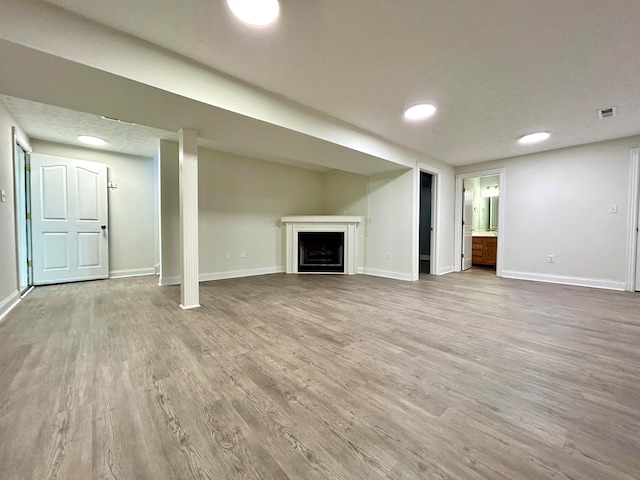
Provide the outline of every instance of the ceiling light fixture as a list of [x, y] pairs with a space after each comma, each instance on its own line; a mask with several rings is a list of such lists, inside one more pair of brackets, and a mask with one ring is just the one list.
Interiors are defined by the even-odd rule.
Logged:
[[540, 142], [545, 140], [549, 138], [550, 134], [547, 132], [539, 132], [530, 134], [524, 136], [519, 139], [519, 143], [526, 145]]
[[426, 103], [419, 103], [421, 104], [416, 104], [409, 107], [405, 110], [404, 115], [406, 120], [414, 121], [418, 121], [423, 120], [430, 117], [436, 112], [436, 108], [434, 105]]
[[278, 0], [227, 0], [227, 4], [234, 15], [242, 21], [253, 26], [267, 26], [275, 22], [279, 14], [280, 6]]
[[93, 146], [103, 146], [107, 144], [108, 143], [104, 140], [98, 137], [86, 135], [81, 135], [77, 137], [79, 141], [85, 144]]

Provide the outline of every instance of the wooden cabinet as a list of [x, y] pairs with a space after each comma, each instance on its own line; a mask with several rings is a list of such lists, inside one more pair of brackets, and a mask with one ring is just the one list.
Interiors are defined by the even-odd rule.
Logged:
[[483, 265], [494, 266], [496, 265], [497, 251], [497, 237], [480, 237], [474, 236], [472, 239], [472, 263], [475, 265]]

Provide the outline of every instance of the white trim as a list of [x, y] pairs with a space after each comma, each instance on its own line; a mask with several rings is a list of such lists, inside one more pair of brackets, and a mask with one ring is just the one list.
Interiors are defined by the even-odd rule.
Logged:
[[420, 173], [424, 172], [432, 175], [432, 188], [431, 217], [432, 227], [429, 257], [433, 259], [430, 265], [430, 274], [439, 275], [439, 256], [438, 258], [439, 246], [440, 218], [440, 197], [442, 177], [440, 169], [424, 163], [419, 162], [417, 165], [414, 185], [413, 246], [412, 258], [413, 268], [413, 280], [418, 280], [420, 268], [419, 241], [420, 219], [420, 194], [421, 188], [420, 177]]
[[621, 291], [625, 291], [625, 283], [620, 281], [566, 276], [541, 274], [524, 272], [510, 271], [502, 271], [504, 278], [524, 280], [549, 283], [577, 286]]
[[505, 227], [506, 227], [505, 216], [505, 206], [506, 180], [505, 167], [470, 172], [456, 175], [455, 193], [454, 222], [455, 231], [454, 234], [454, 271], [457, 272], [461, 271], [461, 266], [460, 257], [462, 250], [462, 211], [463, 181], [469, 178], [484, 177], [488, 176], [499, 175], [499, 209], [498, 228], [497, 235], [498, 239], [497, 250], [496, 275], [499, 277], [504, 276], [503, 270]]
[[[280, 273], [284, 273], [285, 269], [282, 267], [267, 267], [265, 268], [261, 268], [222, 272], [204, 273], [199, 275], [199, 282], [213, 281], [218, 280], [256, 276]], [[159, 286], [180, 285], [180, 276], [166, 277], [160, 276]]]
[[130, 277], [143, 276], [154, 275], [156, 272], [154, 267], [150, 267], [148, 268], [132, 269], [114, 270], [109, 272], [109, 278], [121, 278]]
[[188, 306], [184, 306], [181, 304], [180, 303], [180, 308], [184, 310], [188, 310], [198, 308], [202, 306], [200, 304], [196, 304]]
[[198, 196], [198, 157], [197, 134], [194, 130], [179, 129], [179, 208], [180, 230], [181, 290], [181, 306], [185, 309], [199, 307], [199, 219]]
[[20, 295], [18, 289], [12, 293], [6, 298], [0, 302], [0, 322], [2, 322], [5, 317], [21, 300]]
[[414, 281], [413, 274], [411, 274], [396, 272], [387, 271], [375, 269], [365, 268], [364, 270], [364, 274], [379, 277], [392, 279], [406, 281]]
[[285, 272], [283, 267], [267, 267], [265, 268], [250, 269], [233, 271], [209, 273], [200, 275], [200, 282], [226, 279], [237, 278], [272, 274]]
[[443, 275], [454, 272], [454, 265], [450, 265], [445, 267], [440, 267], [438, 270], [437, 275]]
[[35, 288], [32, 284], [32, 286], [29, 286], [25, 292], [20, 295], [20, 298], [21, 300], [28, 296], [34, 289]]
[[289, 274], [298, 274], [298, 249], [298, 233], [303, 232], [342, 232], [344, 236], [344, 270], [343, 274], [352, 275], [356, 274], [360, 254], [358, 250], [360, 230], [359, 225], [365, 220], [360, 216], [286, 216], [281, 218], [281, 223], [285, 229], [285, 250], [286, 254], [285, 271]]
[[638, 221], [640, 214], [640, 148], [635, 148], [631, 150], [630, 177], [628, 219], [627, 270], [626, 284], [625, 289], [632, 292], [640, 289], [640, 285], [636, 282], [638, 273], [637, 269], [639, 252], [638, 249], [639, 240], [638, 229]]

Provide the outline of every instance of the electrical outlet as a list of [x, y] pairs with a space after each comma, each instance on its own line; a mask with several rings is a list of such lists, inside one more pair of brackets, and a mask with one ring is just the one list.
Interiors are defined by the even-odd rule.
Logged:
[[244, 258], [246, 257], [246, 253], [245, 251], [241, 251], [240, 256], [242, 257], [240, 258]]
[[548, 263], [555, 263], [554, 255], [548, 255]]
[[387, 252], [387, 257], [386, 255], [387, 260], [391, 260], [392, 256], [391, 252]]
[[247, 250], [245, 252], [245, 257], [248, 258], [251, 256], [250, 252], [251, 251]]

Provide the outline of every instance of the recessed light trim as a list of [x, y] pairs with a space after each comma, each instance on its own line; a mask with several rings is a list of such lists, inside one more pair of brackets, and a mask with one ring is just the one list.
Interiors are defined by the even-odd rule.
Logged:
[[548, 139], [551, 135], [547, 132], [535, 132], [537, 133], [528, 134], [521, 137], [518, 141], [521, 144], [525, 145], [537, 143]]
[[419, 103], [411, 106], [405, 109], [404, 116], [405, 119], [411, 121], [418, 121], [426, 119], [432, 116], [436, 112], [436, 108], [434, 105], [427, 103]]
[[252, 26], [261, 27], [273, 24], [278, 18], [280, 10], [279, 0], [227, 0], [227, 4], [233, 14], [242, 21]]
[[77, 137], [79, 141], [85, 144], [93, 146], [103, 146], [107, 144], [105, 140], [98, 137], [87, 135], [81, 135]]

